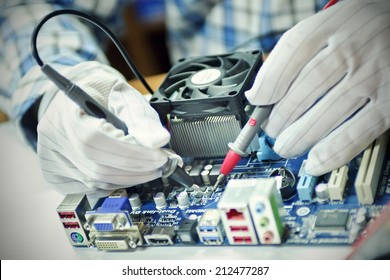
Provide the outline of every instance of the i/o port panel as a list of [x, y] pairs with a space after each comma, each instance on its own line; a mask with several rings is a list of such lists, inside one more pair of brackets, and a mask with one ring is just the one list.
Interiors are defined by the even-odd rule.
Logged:
[[202, 243], [206, 245], [220, 245], [224, 242], [225, 236], [225, 232], [222, 223], [219, 211], [216, 209], [207, 209], [201, 217], [198, 224], [196, 228], [199, 238]]
[[85, 217], [85, 213], [91, 209], [91, 208], [86, 196], [82, 194], [71, 194], [66, 196], [59, 206], [57, 208], [57, 212], [60, 220], [70, 243], [74, 246], [89, 246], [89, 238], [88, 231], [83, 228], [86, 222]]
[[[218, 209], [219, 209], [227, 238], [230, 245], [254, 245], [258, 243], [249, 210], [249, 200], [254, 189], [254, 185], [247, 182], [247, 180], [243, 180], [232, 179], [228, 183], [221, 199], [218, 204]], [[249, 180], [256, 181], [256, 179], [247, 179]]]
[[113, 195], [106, 198], [101, 205], [94, 210], [88, 211], [85, 214], [86, 221], [84, 226], [85, 230], [89, 230], [91, 240], [89, 244], [90, 247], [96, 247], [101, 250], [123, 250], [134, 249], [138, 246], [143, 244], [143, 239], [141, 235], [141, 231], [143, 228], [143, 223], [138, 223], [134, 224], [130, 216], [131, 208], [129, 199], [127, 196], [123, 196], [121, 191], [121, 195]]
[[258, 238], [262, 244], [278, 244], [282, 243], [282, 239], [284, 227], [283, 220], [284, 214], [284, 210], [281, 196], [276, 187], [276, 180], [272, 178], [268, 179], [258, 179], [252, 183], [254, 188], [254, 189], [249, 200], [249, 206], [251, 213]]

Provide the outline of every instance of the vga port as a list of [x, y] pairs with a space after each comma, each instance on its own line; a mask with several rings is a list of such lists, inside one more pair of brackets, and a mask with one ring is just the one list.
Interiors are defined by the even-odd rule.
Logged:
[[116, 231], [121, 225], [122, 224], [118, 223], [118, 219], [117, 217], [112, 215], [111, 215], [100, 214], [92, 216], [89, 220], [90, 220], [89, 224], [92, 228], [93, 229], [100, 232], [104, 232], [108, 231], [113, 232], [111, 231]]
[[94, 228], [98, 231], [113, 231], [115, 230], [117, 225], [117, 221], [115, 217], [108, 217], [102, 218], [98, 217], [93, 223]]

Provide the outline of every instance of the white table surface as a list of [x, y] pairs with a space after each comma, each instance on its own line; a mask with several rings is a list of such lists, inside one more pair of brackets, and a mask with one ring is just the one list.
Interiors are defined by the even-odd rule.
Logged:
[[119, 259], [123, 260], [136, 259], [140, 260], [149, 259], [179, 259], [183, 260], [196, 259], [216, 259], [223, 260], [252, 259], [310, 259], [321, 260], [344, 259], [350, 251], [350, 247], [344, 246], [311, 247], [273, 246], [252, 247], [248, 246], [231, 246], [167, 247], [139, 248], [134, 252], [110, 252], [100, 251], [94, 248], [75, 248], [70, 245], [56, 213], [57, 206], [61, 203], [63, 196], [55, 191], [44, 179], [41, 173], [37, 157], [33, 150], [25, 143], [21, 139], [12, 123], [0, 123], [0, 186], [1, 190], [0, 201], [0, 259], [4, 260], [11, 259], [15, 260], [24, 259], [54, 260], [73, 259]]

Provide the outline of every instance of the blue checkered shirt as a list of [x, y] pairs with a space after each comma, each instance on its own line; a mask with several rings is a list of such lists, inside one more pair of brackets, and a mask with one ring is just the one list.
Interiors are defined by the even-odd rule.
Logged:
[[[321, 0], [171, 0], [165, 0], [166, 18], [169, 36], [169, 48], [172, 61], [184, 57], [230, 52], [239, 49], [261, 49], [268, 53], [283, 33], [299, 21], [313, 14], [324, 6], [326, 1]], [[6, 113], [21, 129], [27, 140], [34, 145], [36, 141], [36, 122], [30, 121], [28, 112], [44, 93], [49, 81], [39, 70], [30, 50], [31, 33], [37, 21], [50, 12], [62, 8], [72, 8], [91, 13], [114, 26], [119, 24], [120, 12], [125, 0], [54, 0], [50, 1], [28, 0], [1, 0], [0, 7], [0, 110]], [[91, 60], [108, 63], [101, 46], [94, 33], [87, 27], [83, 21], [71, 16], [60, 16], [50, 20], [41, 31], [38, 37], [39, 52], [45, 63], [49, 63], [60, 71], [62, 67], [72, 66], [81, 62]]]

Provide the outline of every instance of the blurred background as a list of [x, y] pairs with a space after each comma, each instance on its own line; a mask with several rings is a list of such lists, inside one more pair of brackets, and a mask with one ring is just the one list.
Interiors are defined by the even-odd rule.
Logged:
[[[118, 35], [134, 63], [144, 76], [148, 76], [168, 72], [171, 67], [166, 42], [166, 30], [164, 20], [165, 13], [164, 0], [138, 0], [133, 4], [129, 4], [123, 11], [123, 15], [125, 27], [122, 33]], [[135, 78], [126, 64], [124, 60], [111, 42], [107, 42], [107, 55], [112, 65], [121, 72], [129, 79]]]

